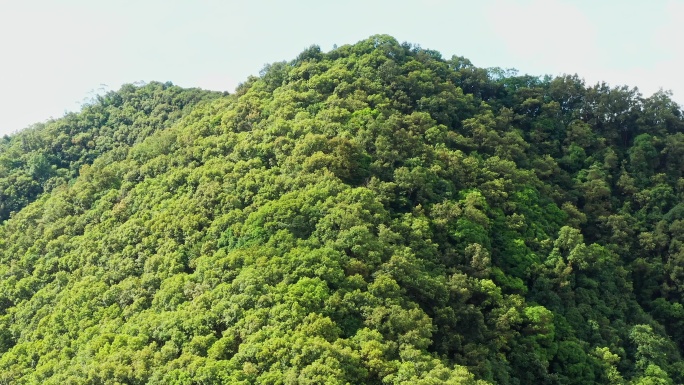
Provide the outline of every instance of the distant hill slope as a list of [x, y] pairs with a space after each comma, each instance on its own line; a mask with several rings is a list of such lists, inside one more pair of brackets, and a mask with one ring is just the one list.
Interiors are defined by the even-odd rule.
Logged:
[[0, 138], [0, 222], [8, 218], [12, 212], [16, 212], [37, 198], [40, 194], [75, 178], [81, 166], [91, 164], [98, 156], [115, 149], [121, 150], [141, 141], [155, 132], [169, 127], [201, 102], [219, 97], [222, 93], [192, 89], [183, 89], [168, 83], [163, 84], [154, 82], [140, 87], [127, 85], [117, 92], [110, 92], [97, 98], [79, 113], [71, 113], [63, 118], [36, 125], [11, 136]]
[[155, 83], [111, 93], [83, 111], [9, 137], [0, 146], [0, 246], [0, 383], [253, 384], [684, 384], [684, 307], [684, 122], [681, 109], [663, 91], [648, 98], [627, 87], [589, 86], [576, 76], [550, 77], [519, 76], [513, 71], [477, 68], [461, 56], [445, 60], [440, 54], [381, 35], [325, 53], [313, 45], [291, 62], [273, 63], [230, 96]]

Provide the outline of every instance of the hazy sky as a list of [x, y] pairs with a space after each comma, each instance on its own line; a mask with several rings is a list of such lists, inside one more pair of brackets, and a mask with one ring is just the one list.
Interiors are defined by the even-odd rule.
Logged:
[[257, 74], [266, 63], [292, 59], [309, 45], [318, 44], [325, 52], [336, 45], [351, 44], [375, 34], [389, 34], [398, 39], [440, 51], [445, 58], [456, 55], [468, 57], [476, 66], [512, 68], [534, 75], [576, 73], [591, 83], [603, 80], [615, 85], [637, 86], [647, 96], [661, 88], [673, 90], [676, 101], [684, 104], [684, 53], [679, 45], [684, 32], [684, 1], [542, 0], [486, 0], [482, 1], [440, 0], [411, 1], [397, 0], [298, 1], [116, 0], [0, 0], [0, 134], [16, 131], [33, 123], [63, 116], [64, 112], [77, 110], [86, 98], [103, 89], [118, 89], [121, 84], [139, 81], [170, 81], [181, 86], [231, 91], [250, 74]]

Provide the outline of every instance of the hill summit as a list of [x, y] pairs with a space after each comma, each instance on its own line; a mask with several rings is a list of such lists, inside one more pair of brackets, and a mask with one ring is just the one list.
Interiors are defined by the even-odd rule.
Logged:
[[291, 61], [270, 64], [230, 95], [157, 83], [125, 87], [100, 97], [82, 111], [0, 138], [0, 383], [41, 384], [647, 384], [684, 383], [684, 116], [665, 91], [644, 98], [635, 88], [587, 84], [577, 76], [535, 77], [508, 70], [479, 68], [463, 57], [444, 58], [438, 53], [381, 35], [325, 53], [313, 45]]

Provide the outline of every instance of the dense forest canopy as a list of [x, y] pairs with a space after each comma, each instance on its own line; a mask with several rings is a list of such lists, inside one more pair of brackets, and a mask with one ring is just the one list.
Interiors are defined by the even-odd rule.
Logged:
[[80, 112], [0, 138], [0, 383], [39, 384], [115, 383], [136, 384], [672, 384], [684, 382], [684, 116], [666, 91], [645, 98], [636, 88], [587, 85], [579, 76], [535, 77], [508, 70], [479, 68], [463, 57], [443, 58], [440, 54], [382, 35], [326, 52], [313, 45], [291, 61], [270, 64], [230, 95], [157, 83], [125, 87], [100, 97]]

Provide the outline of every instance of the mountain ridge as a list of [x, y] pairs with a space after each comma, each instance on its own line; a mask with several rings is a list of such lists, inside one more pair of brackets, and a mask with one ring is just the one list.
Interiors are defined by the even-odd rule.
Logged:
[[0, 230], [0, 379], [9, 383], [339, 383], [500, 384], [679, 383], [684, 380], [681, 300], [684, 178], [684, 123], [680, 109], [664, 92], [645, 99], [630, 87], [587, 86], [576, 76], [538, 77], [476, 67], [463, 57], [444, 59], [438, 53], [380, 35], [324, 53], [314, 45], [290, 62], [271, 63], [230, 95], [179, 88], [161, 83], [110, 93], [82, 112], [7, 138], [0, 147], [0, 192], [3, 220]]

